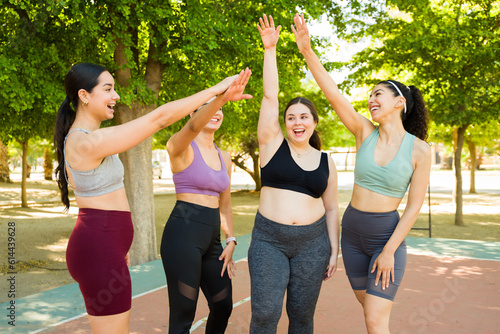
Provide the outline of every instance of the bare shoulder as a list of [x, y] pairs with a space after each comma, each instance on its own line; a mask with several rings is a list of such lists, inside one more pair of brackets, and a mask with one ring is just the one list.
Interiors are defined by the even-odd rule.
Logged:
[[415, 138], [415, 140], [413, 148], [413, 160], [418, 163], [419, 162], [430, 162], [431, 156], [431, 146], [426, 142], [425, 141], [418, 138]]
[[331, 155], [327, 152], [323, 152], [323, 153], [327, 154], [328, 160], [328, 164], [330, 172], [332, 172], [336, 173], [337, 171], [335, 163]]
[[231, 154], [229, 152], [221, 150], [222, 157], [226, 165], [227, 169], [231, 169], [232, 160], [231, 158]]

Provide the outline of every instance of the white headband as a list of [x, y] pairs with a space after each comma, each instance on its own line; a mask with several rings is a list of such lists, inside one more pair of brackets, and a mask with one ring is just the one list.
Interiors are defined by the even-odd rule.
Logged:
[[[397, 86], [396, 84], [389, 80], [386, 82], [388, 82], [394, 86], [397, 91], [400, 95], [400, 96], [404, 97], [404, 96], [400, 90]], [[406, 102], [404, 102], [404, 114], [406, 114], [407, 107], [406, 106]]]

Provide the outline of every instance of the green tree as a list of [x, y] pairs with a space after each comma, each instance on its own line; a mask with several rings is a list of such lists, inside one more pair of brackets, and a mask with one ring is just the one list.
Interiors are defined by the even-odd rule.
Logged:
[[462, 0], [453, 2], [437, 0], [394, 0], [392, 1], [373, 1], [368, 4], [356, 1], [350, 2], [348, 6], [351, 10], [347, 20], [352, 29], [348, 31], [339, 30], [340, 35], [352, 41], [358, 41], [365, 37], [372, 38], [373, 45], [356, 54], [350, 67], [357, 70], [349, 79], [349, 85], [354, 86], [360, 83], [375, 84], [380, 78], [380, 70], [403, 82], [414, 84], [420, 88], [426, 98], [432, 118], [436, 124], [443, 124], [453, 127], [457, 133], [454, 139], [454, 166], [456, 181], [454, 196], [456, 204], [455, 225], [463, 225], [461, 157], [464, 138], [467, 128], [472, 125], [480, 125], [499, 118], [500, 109], [498, 107], [498, 95], [500, 91], [500, 28], [500, 2], [492, 0]]
[[57, 32], [59, 21], [57, 8], [50, 5], [51, 1], [2, 1], [0, 12], [0, 71], [0, 117], [2, 124], [0, 131], [0, 138], [17, 141], [22, 146], [22, 189], [21, 196], [22, 206], [27, 208], [26, 183], [26, 178], [28, 174], [28, 152], [30, 139], [37, 136], [45, 138], [49, 138], [52, 134], [53, 122], [57, 105], [55, 101], [60, 99], [60, 77], [61, 69], [60, 56], [64, 47], [59, 44]]
[[[260, 179], [258, 146], [256, 132], [262, 94], [263, 47], [256, 26], [259, 17], [265, 13], [272, 16], [277, 24], [283, 27], [278, 47], [278, 69], [280, 77], [280, 106], [282, 111], [289, 100], [297, 96], [306, 96], [316, 103], [321, 118], [319, 130], [326, 133], [322, 136], [329, 145], [335, 133], [331, 127], [331, 109], [323, 95], [317, 92], [317, 88], [301, 84], [306, 75], [303, 60], [296, 47], [293, 35], [289, 28], [293, 22], [293, 17], [298, 9], [287, 1], [277, 1], [262, 3], [250, 1], [241, 1], [221, 4], [215, 1], [207, 1], [197, 5], [197, 12], [202, 14], [204, 21], [213, 24], [208, 27], [210, 34], [218, 37], [214, 40], [207, 36], [198, 34], [195, 38], [207, 39], [213, 43], [208, 50], [203, 46], [205, 53], [199, 57], [189, 58], [202, 77], [215, 75], [221, 77], [228, 71], [235, 71], [247, 66], [252, 69], [252, 79], [246, 90], [255, 97], [251, 100], [236, 104], [230, 104], [224, 108], [225, 120], [219, 132], [218, 144], [234, 153], [232, 159], [235, 164], [246, 172], [253, 178], [258, 191], [261, 186]], [[333, 17], [341, 14], [340, 6], [330, 1], [323, 0], [314, 2], [300, 1], [296, 4], [300, 9], [306, 11], [311, 19], [319, 19], [323, 13]], [[158, 146], [163, 146], [171, 135], [185, 123], [180, 123], [157, 134], [154, 139]], [[167, 100], [175, 98], [176, 91], [165, 90], [160, 93], [160, 98]], [[199, 78], [194, 76], [188, 82], [191, 86], [196, 85]], [[326, 45], [327, 41], [315, 38], [312, 43]], [[250, 168], [243, 163], [250, 158], [251, 162]], [[215, 61], [207, 57], [207, 53], [213, 54]], [[176, 80], [176, 74], [167, 79]], [[189, 72], [181, 75], [191, 77]], [[171, 84], [180, 86], [176, 81]]]
[[[262, 50], [255, 26], [258, 18], [264, 13], [274, 15], [284, 27], [291, 26], [293, 15], [298, 8], [305, 9], [314, 19], [324, 13], [334, 16], [340, 13], [338, 5], [326, 0], [312, 2], [301, 0], [292, 4], [287, 0], [260, 3], [248, 0], [225, 2], [211, 0], [203, 1], [181, 0], [177, 1], [125, 0], [96, 1], [76, 0], [69, 2], [32, 0], [26, 1], [4, 0], [6, 7], [0, 13], [8, 24], [0, 28], [10, 38], [1, 44], [5, 58], [0, 59], [2, 82], [10, 82], [8, 77], [12, 72], [17, 80], [42, 77], [38, 87], [30, 88], [34, 96], [44, 100], [35, 105], [35, 101], [22, 110], [32, 110], [32, 114], [22, 113], [23, 119], [35, 119], [35, 107], [44, 105], [43, 111], [51, 110], [46, 118], [50, 119], [57, 108], [43, 103], [46, 99], [57, 105], [63, 100], [61, 83], [64, 74], [73, 63], [88, 61], [105, 65], [114, 76], [121, 99], [116, 108], [116, 123], [121, 124], [149, 112], [160, 103], [181, 98], [200, 90], [248, 66], [257, 74], [253, 82], [259, 83], [248, 90], [256, 97], [251, 102], [229, 105], [227, 112], [229, 120], [222, 140], [238, 143], [256, 131], [256, 122], [261, 96], [261, 84], [262, 58], [256, 56]], [[131, 251], [133, 265], [156, 259], [151, 158], [152, 139], [120, 155], [125, 167], [125, 184], [136, 232]], [[298, 53], [289, 33], [284, 34], [280, 70], [284, 100], [300, 91], [300, 80], [304, 75], [296, 61]], [[24, 76], [16, 61], [8, 56], [10, 43], [24, 33], [23, 42], [15, 57], [28, 59], [25, 71], [34, 72]], [[16, 95], [8, 90], [1, 93], [11, 104]], [[182, 124], [177, 124], [160, 136], [165, 139]], [[0, 107], [2, 117], [7, 117], [13, 112], [6, 107]], [[7, 128], [14, 128], [15, 123], [9, 122]], [[21, 85], [17, 92], [30, 87]], [[42, 95], [47, 91], [49, 96]]]
[[478, 156], [481, 157], [481, 152], [495, 145], [495, 140], [500, 139], [499, 127], [500, 125], [498, 121], [492, 121], [481, 126], [475, 126], [473, 125], [469, 126], [465, 134], [465, 140], [468, 146], [469, 153], [470, 183], [469, 193], [476, 193], [475, 182], [475, 172], [480, 166], [480, 162], [477, 161]]

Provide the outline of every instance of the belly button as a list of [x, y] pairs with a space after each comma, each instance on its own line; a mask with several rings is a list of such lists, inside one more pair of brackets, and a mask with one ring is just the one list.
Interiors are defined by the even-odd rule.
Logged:
[[295, 222], [293, 222], [292, 225], [297, 225], [297, 223]]

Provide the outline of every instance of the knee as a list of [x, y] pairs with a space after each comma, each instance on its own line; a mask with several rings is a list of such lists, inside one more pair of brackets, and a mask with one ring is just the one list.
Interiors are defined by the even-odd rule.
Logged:
[[378, 314], [376, 314], [372, 312], [366, 312], [366, 310], [364, 314], [365, 316], [365, 322], [368, 333], [372, 334], [375, 333], [387, 333], [389, 332], [388, 325], [384, 319]]
[[233, 306], [232, 302], [232, 298], [229, 297], [217, 302], [213, 304], [210, 311], [214, 314], [214, 316], [220, 317], [223, 318], [229, 318], [232, 312]]
[[252, 322], [259, 328], [270, 326], [272, 327], [278, 324], [281, 315], [282, 307], [267, 306], [265, 307], [252, 307]]

